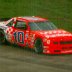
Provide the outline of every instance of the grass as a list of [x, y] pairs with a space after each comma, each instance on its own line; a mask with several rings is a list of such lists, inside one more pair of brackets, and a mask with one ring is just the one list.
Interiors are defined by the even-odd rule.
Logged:
[[40, 16], [46, 18], [47, 18], [51, 21], [55, 23], [59, 28], [63, 28], [64, 29], [72, 32], [72, 24], [71, 26], [72, 22], [72, 0], [0, 0], [0, 17], [7, 17], [22, 16]]

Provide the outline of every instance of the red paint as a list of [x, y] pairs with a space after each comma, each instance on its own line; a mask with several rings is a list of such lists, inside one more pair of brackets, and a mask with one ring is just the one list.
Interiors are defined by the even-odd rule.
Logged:
[[[40, 21], [44, 21], [48, 20], [43, 18], [37, 17], [14, 17], [16, 18], [16, 22], [17, 20], [26, 22], [27, 27], [28, 26], [27, 30], [22, 30], [18, 29], [13, 26], [8, 28], [6, 31], [7, 33], [12, 34], [12, 44], [13, 42], [21, 46], [25, 46], [28, 45], [30, 49], [31, 48], [34, 48], [34, 42], [36, 38], [41, 38], [43, 42], [43, 45], [45, 46], [42, 46], [46, 48], [43, 48], [43, 53], [46, 54], [70, 54], [71, 53], [72, 55], [72, 34], [64, 30], [60, 29], [55, 30], [41, 31], [31, 31], [31, 30], [28, 24], [30, 22]], [[24, 32], [24, 40], [24, 44], [23, 44], [16, 42], [15, 42], [13, 33], [15, 32], [19, 32], [20, 31]], [[22, 37], [20, 33], [20, 37], [22, 41]], [[25, 35], [28, 34], [28, 37], [26, 36]], [[50, 43], [47, 41], [50, 40]], [[16, 24], [15, 20], [14, 23], [15, 24]], [[12, 19], [14, 19], [13, 17]], [[28, 38], [25, 38], [26, 37]]]

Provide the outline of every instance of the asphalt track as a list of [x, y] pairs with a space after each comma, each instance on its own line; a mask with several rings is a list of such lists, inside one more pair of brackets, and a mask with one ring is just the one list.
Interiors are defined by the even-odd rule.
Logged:
[[7, 45], [0, 45], [0, 72], [72, 72], [72, 55], [49, 55], [39, 54], [39, 55], [34, 52], [33, 50], [25, 49], [22, 48], [17, 46]]

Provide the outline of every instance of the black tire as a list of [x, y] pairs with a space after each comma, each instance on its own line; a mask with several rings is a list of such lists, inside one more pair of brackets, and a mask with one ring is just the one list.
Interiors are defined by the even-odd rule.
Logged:
[[35, 52], [39, 54], [39, 53], [43, 53], [43, 44], [41, 39], [36, 39], [35, 41], [34, 48]]
[[3, 31], [4, 30], [0, 30], [0, 44], [4, 44], [5, 42], [5, 35]]

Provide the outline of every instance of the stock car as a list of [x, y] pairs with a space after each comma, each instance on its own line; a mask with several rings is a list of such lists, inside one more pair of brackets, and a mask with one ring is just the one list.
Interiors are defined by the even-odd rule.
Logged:
[[14, 17], [5, 22], [0, 24], [0, 42], [1, 44], [9, 42], [9, 43], [18, 45], [19, 46], [23, 46], [21, 47], [25, 48], [27, 47], [32, 49], [35, 50], [36, 53], [52, 54], [72, 54], [72, 34], [69, 32], [62, 29], [58, 29], [54, 24], [47, 19], [39, 17], [31, 16], [25, 16], [23, 17]]

